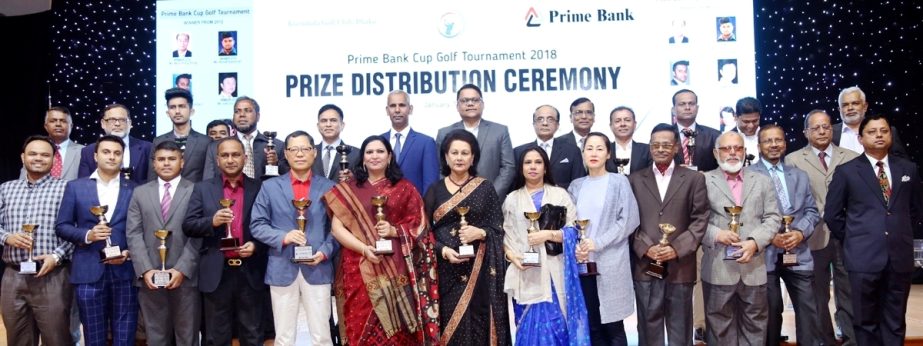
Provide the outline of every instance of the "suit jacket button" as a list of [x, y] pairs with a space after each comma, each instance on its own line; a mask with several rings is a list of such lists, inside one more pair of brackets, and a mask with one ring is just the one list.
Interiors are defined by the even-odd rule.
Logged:
[[886, 231], [886, 232], [884, 233], [886, 237], [887, 236], [890, 234]]
[[659, 211], [659, 215], [662, 216], [663, 214], [662, 210], [660, 213]]
[[891, 212], [887, 212], [886, 214], [887, 216], [891, 216]]

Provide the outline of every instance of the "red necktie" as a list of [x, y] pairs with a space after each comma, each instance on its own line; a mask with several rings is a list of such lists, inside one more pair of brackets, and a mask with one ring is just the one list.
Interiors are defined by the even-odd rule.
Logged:
[[825, 171], [829, 170], [825, 159], [826, 155], [826, 153], [824, 152], [819, 152], [818, 154], [820, 163], [824, 170]]
[[881, 189], [885, 202], [888, 203], [892, 192], [890, 185], [889, 180], [884, 170], [884, 164], [882, 161], [878, 161], [876, 165], [877, 165], [878, 169], [878, 177]]
[[57, 150], [55, 151], [52, 168], [51, 169], [51, 173], [52, 177], [57, 178], [61, 178], [63, 169], [63, 165], [62, 158], [60, 152], [60, 146], [57, 146]]

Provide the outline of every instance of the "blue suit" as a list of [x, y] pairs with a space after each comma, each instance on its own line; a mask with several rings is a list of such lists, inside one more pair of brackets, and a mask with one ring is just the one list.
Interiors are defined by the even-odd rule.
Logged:
[[[107, 322], [111, 323], [114, 345], [133, 345], [137, 320], [138, 305], [137, 288], [131, 283], [136, 277], [130, 261], [119, 265], [104, 264], [100, 262], [100, 252], [105, 246], [105, 241], [97, 241], [86, 245], [86, 233], [99, 222], [98, 218], [90, 212], [90, 207], [100, 205], [97, 192], [96, 180], [87, 178], [81, 178], [68, 182], [60, 207], [55, 227], [58, 236], [76, 245], [73, 253], [70, 282], [74, 284], [81, 320], [88, 345], [105, 345], [107, 335]], [[112, 245], [118, 245], [123, 251], [128, 249], [126, 233], [127, 210], [135, 183], [122, 178], [120, 183], [118, 199], [113, 211], [112, 218], [108, 221], [112, 231], [110, 238]]]
[[[424, 195], [425, 191], [434, 181], [438, 180], [440, 172], [439, 159], [439, 151], [433, 138], [410, 129], [406, 138], [402, 138], [402, 145], [400, 154], [397, 160], [405, 178], [409, 180], [416, 188], [419, 194]], [[391, 138], [391, 130], [381, 135], [389, 142]]]
[[[149, 166], [152, 161], [151, 155], [153, 147], [151, 143], [135, 137], [129, 136], [129, 148], [127, 149], [130, 155], [130, 163], [129, 165], [132, 169], [131, 180], [138, 185], [148, 182]], [[86, 146], [81, 150], [80, 161], [78, 172], [78, 177], [83, 178], [88, 177], [96, 170], [97, 166], [94, 155], [97, 144], [93, 143]]]
[[[799, 265], [788, 269], [802, 271], [813, 271], [813, 261], [807, 239], [813, 235], [814, 229], [820, 218], [812, 192], [809, 179], [806, 172], [793, 166], [783, 165], [783, 172], [788, 194], [789, 202], [794, 212], [790, 214], [785, 214], [781, 202], [776, 200], [781, 214], [795, 216], [790, 228], [800, 230], [805, 239], [791, 251], [797, 255]], [[770, 244], [765, 250], [765, 256], [767, 272], [775, 272], [778, 256], [785, 251]], [[746, 169], [768, 176], [771, 174], [762, 160], [761, 160], [751, 165]]]
[[294, 195], [291, 185], [291, 172], [265, 181], [254, 203], [252, 212], [251, 231], [254, 237], [270, 247], [265, 283], [272, 286], [290, 286], [296, 279], [299, 269], [307, 282], [313, 285], [332, 284], [334, 277], [333, 259], [340, 247], [330, 232], [330, 221], [327, 215], [327, 206], [322, 196], [334, 186], [333, 182], [318, 175], [312, 176], [308, 197], [312, 202], [306, 213], [306, 235], [309, 245], [313, 246], [315, 252], [323, 252], [327, 258], [316, 266], [291, 263], [295, 245], [291, 244], [283, 246], [283, 239], [289, 231], [297, 229], [296, 218], [298, 214], [292, 203]]
[[923, 191], [917, 166], [912, 162], [893, 155], [887, 157], [890, 174], [891, 196], [886, 202], [880, 187], [876, 171], [867, 155], [862, 155], [837, 167], [828, 190], [824, 219], [833, 235], [842, 241], [845, 264], [849, 274], [854, 314], [853, 322], [857, 340], [860, 345], [902, 345], [906, 331], [905, 317], [911, 281], [910, 276], [914, 269], [912, 242], [915, 230], [923, 219]]

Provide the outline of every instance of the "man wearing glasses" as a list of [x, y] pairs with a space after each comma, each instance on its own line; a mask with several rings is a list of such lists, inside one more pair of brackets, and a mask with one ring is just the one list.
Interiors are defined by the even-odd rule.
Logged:
[[580, 150], [574, 146], [553, 137], [559, 127], [559, 112], [555, 107], [548, 105], [542, 105], [535, 110], [532, 119], [532, 123], [537, 137], [535, 141], [518, 146], [514, 150], [514, 156], [517, 162], [521, 162], [521, 156], [528, 149], [534, 147], [542, 148], [549, 157], [551, 167], [549, 169], [557, 186], [567, 188], [572, 180], [582, 177], [587, 174], [582, 162], [582, 156]]
[[558, 138], [561, 140], [576, 146], [582, 151], [584, 139], [590, 132], [595, 122], [595, 107], [592, 101], [585, 97], [581, 97], [573, 101], [570, 107], [570, 118], [573, 127], [573, 131]]
[[[122, 165], [122, 171], [126, 178], [138, 184], [142, 184], [147, 181], [152, 147], [152, 143], [129, 135], [132, 125], [128, 108], [120, 104], [112, 104], [105, 107], [102, 113], [101, 126], [106, 135], [113, 135], [121, 138], [126, 149], [123, 154]], [[96, 162], [93, 155], [96, 151], [96, 144], [90, 144], [81, 150], [81, 159], [78, 171], [78, 178], [88, 178], [97, 168]]]
[[457, 129], [463, 129], [476, 135], [480, 151], [480, 158], [477, 164], [477, 175], [493, 182], [497, 194], [503, 198], [506, 194], [515, 174], [515, 168], [513, 150], [507, 126], [482, 119], [484, 102], [480, 88], [472, 84], [466, 84], [457, 91], [457, 109], [461, 117], [461, 121], [440, 129], [437, 134], [436, 143], [439, 148], [443, 140], [448, 133]]

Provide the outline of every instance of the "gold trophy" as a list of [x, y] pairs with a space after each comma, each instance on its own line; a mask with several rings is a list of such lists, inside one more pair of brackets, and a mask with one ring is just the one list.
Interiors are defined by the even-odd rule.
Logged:
[[617, 173], [620, 174], [627, 175], [624, 170], [625, 170], [625, 166], [629, 165], [630, 159], [631, 158], [614, 158], [613, 160], [614, 162], [617, 166]]
[[[742, 211], [742, 206], [734, 206], [732, 207], [724, 207], [725, 211], [730, 214], [730, 221], [728, 226], [730, 231], [734, 233], [739, 235], [739, 228], [744, 225], [739, 222], [739, 217]], [[736, 253], [737, 251], [741, 250], [741, 247], [732, 245], [728, 245], [726, 248], [726, 253], [725, 260], [736, 260], [742, 257], [742, 254]]]
[[[20, 263], [20, 274], [37, 274], [37, 264], [33, 258], [33, 253], [34, 241], [33, 245], [27, 250], [28, 258], [26, 261]], [[22, 229], [27, 237], [34, 240], [33, 232], [35, 232], [39, 225], [35, 224], [23, 224]]]
[[[781, 258], [781, 262], [782, 266], [789, 267], [798, 265], [797, 254], [791, 252], [787, 250], [782, 254], [780, 254]], [[788, 233], [792, 231], [790, 227], [795, 217], [791, 215], [786, 215], [782, 217], [784, 228], [781, 233], [783, 234]]]
[[[228, 222], [226, 225], [226, 237], [220, 239], [219, 248], [222, 251], [226, 251], [237, 250], [240, 246], [239, 239], [235, 238], [232, 234], [231, 225], [232, 222]], [[223, 198], [219, 200], [219, 204], [224, 208], [231, 208], [235, 203], [234, 199]]]
[[[471, 258], [475, 257], [474, 249], [473, 245], [462, 242], [458, 249], [458, 258]], [[464, 216], [469, 212], [470, 208], [471, 207], [465, 206], [459, 206], [455, 208], [461, 218], [459, 224], [459, 228], [469, 225], [468, 224]]]
[[[648, 263], [648, 265], [645, 274], [652, 276], [659, 279], [663, 279], [666, 275], [665, 266], [660, 260]], [[676, 231], [676, 227], [668, 223], [658, 224], [660, 230], [663, 234], [658, 244], [662, 247], [669, 246], [669, 236]]]
[[[525, 266], [539, 267], [541, 265], [539, 253], [535, 251], [533, 246], [530, 244], [529, 250], [523, 253], [522, 265]], [[535, 212], [524, 212], [524, 216], [530, 221], [530, 225], [527, 231], [529, 235], [530, 234], [537, 231], [536, 223], [541, 216], [540, 210]]]
[[[595, 276], [599, 275], [596, 263], [588, 259], [588, 260], [579, 264], [579, 268], [580, 276]], [[581, 242], [587, 240], [588, 236], [587, 232], [590, 219], [580, 219], [574, 221], [578, 229], [580, 234], [580, 238]]]
[[307, 243], [306, 224], [305, 210], [311, 205], [312, 201], [307, 199], [298, 199], [291, 202], [298, 212], [298, 216], [296, 219], [299, 230], [305, 233], [304, 235], [306, 240], [306, 244], [296, 245], [294, 248], [293, 256], [291, 260], [295, 263], [310, 263], [315, 262], [313, 258], [314, 254], [313, 247]]
[[[382, 237], [376, 241], [376, 247], [374, 252], [377, 256], [378, 254], [385, 255], [389, 255], [394, 253], [393, 248], [392, 240]], [[383, 212], [383, 208], [388, 199], [387, 196], [381, 195], [371, 197], [371, 204], [377, 208], [377, 213], [375, 214], [377, 221], [385, 221], [386, 216]]]
[[[274, 140], [277, 135], [277, 131], [263, 131], [264, 136], [268, 137], [268, 142], [265, 148], [271, 151], [275, 151], [275, 147]], [[269, 176], [279, 176], [279, 166], [267, 164], [265, 166], [264, 175]]]
[[683, 133], [685, 137], [689, 140], [686, 146], [689, 154], [689, 161], [685, 163], [687, 168], [696, 171], [698, 170], [697, 166], [693, 163], [694, 161], [694, 156], [696, 145], [696, 140], [697, 132], [690, 129], [691, 130], [684, 130]]
[[160, 240], [160, 244], [158, 248], [161, 262], [161, 267], [159, 271], [154, 272], [152, 279], [152, 282], [154, 286], [163, 288], [167, 286], [172, 278], [172, 274], [165, 269], [166, 255], [167, 254], [166, 239], [172, 232], [168, 230], [159, 229], [159, 230], [154, 231], [154, 236]]
[[[110, 236], [105, 239], [105, 246], [100, 253], [100, 262], [104, 262], [112, 260], [120, 259], [125, 257], [122, 252], [119, 246], [112, 244]], [[99, 219], [99, 225], [108, 226], [108, 222], [106, 219], [105, 214], [108, 210], [108, 206], [106, 204], [101, 206], [92, 206], [89, 211]]]
[[[344, 143], [340, 142], [342, 143], [336, 147], [336, 150], [340, 156], [340, 160], [339, 165], [341, 171], [348, 169], [349, 163], [348, 155], [351, 151], [351, 148]], [[348, 176], [339, 175], [339, 181], [348, 181]]]

